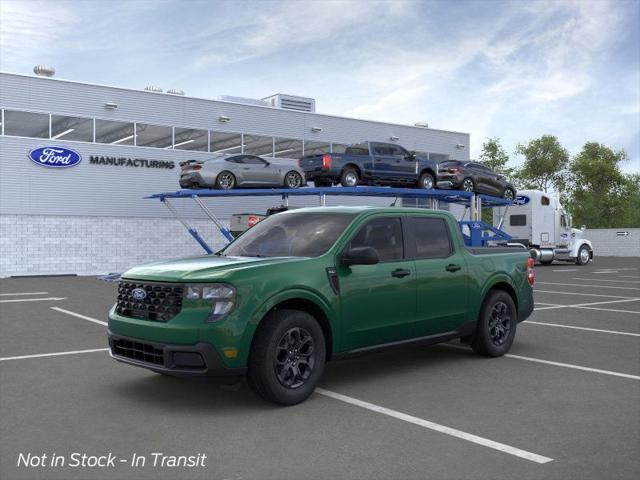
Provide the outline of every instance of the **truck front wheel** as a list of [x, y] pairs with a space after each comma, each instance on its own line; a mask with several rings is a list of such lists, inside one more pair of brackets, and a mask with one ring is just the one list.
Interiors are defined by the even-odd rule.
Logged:
[[418, 188], [423, 189], [434, 189], [436, 184], [435, 183], [434, 177], [432, 174], [428, 173], [423, 173], [420, 177], [418, 183]]
[[578, 255], [576, 259], [576, 264], [581, 265], [585, 265], [589, 263], [591, 256], [589, 247], [586, 245], [582, 245], [578, 251]]
[[493, 357], [502, 356], [508, 352], [513, 342], [516, 333], [517, 317], [517, 311], [513, 300], [509, 294], [502, 290], [493, 290], [486, 297], [481, 310], [476, 331], [473, 337], [471, 344], [472, 349], [480, 355]]
[[302, 402], [311, 395], [319, 381], [324, 369], [326, 353], [323, 331], [315, 319], [308, 313], [296, 310], [283, 309], [273, 311], [262, 321], [257, 330], [250, 354], [248, 374], [248, 383], [255, 392], [265, 399], [278, 404], [288, 406]]

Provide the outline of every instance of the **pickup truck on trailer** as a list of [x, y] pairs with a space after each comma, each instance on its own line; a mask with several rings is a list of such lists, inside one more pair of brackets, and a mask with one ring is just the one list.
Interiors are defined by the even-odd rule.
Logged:
[[412, 208], [324, 207], [286, 211], [262, 220], [216, 254], [152, 263], [134, 268], [121, 275], [117, 301], [109, 313], [109, 344], [113, 359], [167, 375], [216, 377], [224, 383], [236, 383], [246, 375], [249, 385], [264, 398], [286, 406], [306, 400], [318, 383], [326, 361], [407, 344], [432, 344], [458, 338], [482, 355], [495, 357], [507, 353], [514, 340], [517, 323], [526, 319], [533, 310], [532, 286], [534, 282], [533, 261], [526, 250], [510, 248], [466, 248], [455, 218], [448, 212]]
[[436, 188], [438, 169], [438, 163], [409, 152], [400, 145], [375, 142], [364, 142], [348, 146], [343, 154], [329, 153], [306, 156], [299, 160], [299, 166], [304, 170], [307, 181], [313, 181], [316, 187], [330, 186], [338, 183], [346, 187], [352, 187], [362, 185], [408, 186], [426, 189]]

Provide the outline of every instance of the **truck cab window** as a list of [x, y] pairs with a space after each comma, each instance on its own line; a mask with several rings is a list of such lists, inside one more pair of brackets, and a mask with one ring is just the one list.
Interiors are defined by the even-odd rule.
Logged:
[[403, 259], [403, 242], [401, 222], [399, 218], [380, 218], [371, 221], [365, 224], [351, 241], [350, 248], [363, 247], [373, 247], [378, 253], [380, 262], [399, 260]]
[[412, 233], [415, 243], [415, 259], [445, 258], [451, 255], [452, 249], [449, 233], [445, 220], [440, 218], [418, 217], [411, 217], [409, 221], [412, 228]]
[[542, 196], [541, 199], [541, 205], [546, 206], [550, 205], [550, 199], [548, 197], [544, 196]]

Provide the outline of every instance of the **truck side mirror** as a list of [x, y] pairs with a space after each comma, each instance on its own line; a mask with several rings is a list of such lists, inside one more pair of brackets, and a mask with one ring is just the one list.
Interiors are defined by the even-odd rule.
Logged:
[[581, 228], [581, 230], [584, 230], [582, 231], [586, 230], [586, 225], [582, 225]]
[[377, 251], [372, 247], [367, 246], [363, 247], [357, 247], [348, 249], [341, 257], [341, 263], [346, 266], [357, 265], [371, 265], [379, 263], [379, 256]]
[[416, 152], [414, 151], [409, 151], [408, 155], [405, 156], [405, 159], [408, 160], [412, 161], [413, 160], [416, 158]]

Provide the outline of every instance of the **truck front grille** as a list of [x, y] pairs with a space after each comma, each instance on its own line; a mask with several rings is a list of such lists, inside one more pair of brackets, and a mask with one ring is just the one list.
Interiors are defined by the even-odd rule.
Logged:
[[156, 365], [164, 366], [164, 361], [163, 350], [151, 344], [123, 339], [118, 339], [113, 342], [112, 351], [114, 355]]
[[166, 322], [170, 320], [182, 310], [183, 286], [181, 285], [162, 283], [143, 283], [124, 280], [120, 282], [118, 289], [118, 296], [116, 308], [116, 313], [123, 316], [137, 318], [154, 321]]

